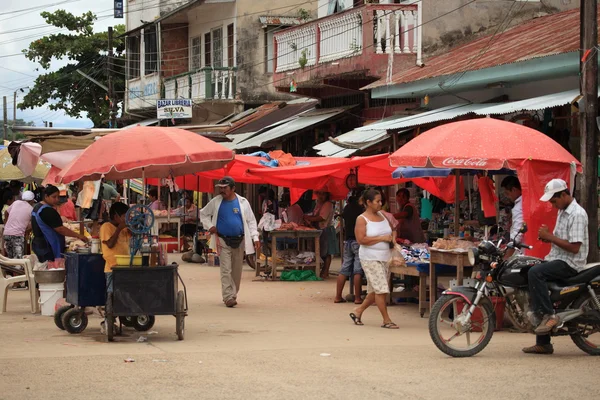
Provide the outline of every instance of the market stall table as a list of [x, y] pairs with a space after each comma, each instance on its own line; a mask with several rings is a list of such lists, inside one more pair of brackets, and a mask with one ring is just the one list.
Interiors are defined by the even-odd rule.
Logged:
[[[397, 267], [390, 267], [390, 304], [394, 298], [418, 298], [419, 304], [419, 312], [422, 318], [429, 306], [429, 302], [427, 299], [427, 272], [428, 263], [409, 263], [405, 266]], [[416, 293], [412, 290], [405, 289], [404, 291], [397, 293], [393, 292], [392, 279], [392, 274], [417, 277], [419, 278], [418, 292]]]
[[472, 266], [468, 258], [468, 254], [466, 250], [439, 250], [434, 248], [430, 248], [430, 266], [429, 270], [430, 290], [430, 299], [429, 304], [431, 309], [437, 299], [437, 278], [438, 274], [436, 270], [436, 265], [447, 265], [456, 267], [456, 273], [457, 285], [462, 285], [464, 276], [464, 267], [468, 267]]
[[152, 235], [159, 236], [159, 227], [163, 224], [177, 224], [177, 240], [178, 246], [181, 242], [181, 231], [182, 217], [176, 216], [156, 216], [155, 214], [154, 221], [155, 221], [152, 230]]
[[[319, 256], [320, 252], [320, 246], [319, 239], [321, 234], [321, 230], [276, 230], [270, 232], [271, 242], [271, 270], [272, 272], [271, 277], [272, 281], [277, 279], [277, 267], [296, 267], [300, 266], [305, 267], [315, 267], [315, 273], [317, 277], [320, 276], [320, 268], [321, 261]], [[277, 238], [294, 238], [299, 240], [306, 239], [314, 239], [315, 253], [315, 262], [308, 264], [277, 263]], [[261, 261], [257, 259], [256, 276], [258, 276], [261, 270], [260, 265]], [[268, 258], [266, 258], [264, 269], [268, 269]]]

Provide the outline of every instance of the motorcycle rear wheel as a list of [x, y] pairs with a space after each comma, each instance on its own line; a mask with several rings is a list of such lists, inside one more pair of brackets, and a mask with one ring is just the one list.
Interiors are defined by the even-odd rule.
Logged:
[[[495, 314], [490, 301], [481, 301], [475, 310], [479, 311], [479, 317], [473, 317], [463, 332], [461, 331], [456, 323], [465, 317], [469, 307], [462, 297], [457, 295], [444, 295], [436, 301], [429, 318], [429, 333], [435, 345], [444, 353], [453, 357], [469, 357], [477, 354], [487, 346], [493, 335], [495, 323]], [[452, 343], [459, 343], [453, 341], [462, 337], [465, 339], [467, 344], [465, 348], [461, 348]], [[444, 338], [444, 330], [450, 333], [454, 333], [450, 338]], [[471, 333], [479, 334], [478, 338], [471, 340]]]
[[[600, 321], [591, 328], [595, 334], [593, 341], [591, 341], [589, 337], [584, 337], [579, 334], [572, 334], [570, 337], [577, 347], [586, 353], [593, 356], [600, 356]], [[596, 309], [590, 294], [589, 293], [578, 298], [575, 302], [572, 307], [576, 309], [583, 307], [591, 309]], [[584, 327], [580, 324], [575, 326], [576, 329], [585, 328], [589, 327], [589, 325]]]

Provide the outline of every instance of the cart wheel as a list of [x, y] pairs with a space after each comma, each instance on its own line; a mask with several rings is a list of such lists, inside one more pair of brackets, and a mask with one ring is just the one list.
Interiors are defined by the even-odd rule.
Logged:
[[176, 317], [176, 332], [179, 340], [184, 340], [185, 320], [185, 296], [183, 291], [179, 291], [177, 295], [176, 312], [177, 312]]
[[61, 307], [55, 312], [54, 317], [54, 322], [57, 327], [62, 330], [66, 330], [62, 322], [62, 318], [63, 314], [74, 307], [73, 305], [66, 305]]
[[129, 327], [133, 327], [134, 325], [133, 321], [133, 317], [119, 317], [120, 323], [124, 326]]
[[113, 315], [113, 302], [112, 293], [108, 293], [106, 298], [105, 315], [105, 320], [107, 339], [110, 342], [112, 342], [115, 334], [114, 329], [114, 323], [115, 319]]
[[251, 255], [246, 255], [245, 259], [249, 267], [253, 269], [256, 269], [256, 255], [254, 254], [249, 254]]
[[61, 321], [65, 330], [71, 334], [78, 334], [84, 331], [88, 324], [88, 318], [83, 309], [77, 309], [73, 308], [64, 312]]
[[141, 315], [136, 317], [132, 317], [132, 325], [135, 330], [138, 331], [142, 332], [150, 330], [154, 325], [155, 323], [155, 317], [151, 315]]

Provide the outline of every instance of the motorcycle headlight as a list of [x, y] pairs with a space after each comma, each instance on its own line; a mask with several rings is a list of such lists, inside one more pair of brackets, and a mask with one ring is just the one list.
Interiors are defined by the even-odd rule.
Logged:
[[468, 251], [468, 259], [469, 263], [473, 266], [477, 264], [478, 258], [478, 252], [477, 248], [470, 248]]

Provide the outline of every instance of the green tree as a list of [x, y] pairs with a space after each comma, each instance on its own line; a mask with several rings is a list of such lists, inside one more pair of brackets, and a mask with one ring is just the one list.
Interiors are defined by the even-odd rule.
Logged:
[[[110, 103], [106, 91], [75, 71], [80, 70], [106, 86], [108, 82], [106, 71], [108, 62], [114, 73], [115, 91], [117, 95], [114, 100], [117, 104], [121, 101], [125, 86], [124, 77], [124, 40], [121, 36], [125, 31], [124, 25], [114, 26], [113, 41], [114, 58], [109, 62], [107, 55], [108, 43], [108, 32], [93, 32], [93, 25], [97, 18], [92, 12], [86, 12], [80, 16], [76, 16], [64, 10], [58, 10], [54, 12], [42, 12], [41, 15], [49, 25], [59, 28], [66, 28], [69, 33], [59, 33], [46, 36], [34, 41], [22, 52], [29, 60], [39, 63], [42, 70], [49, 71], [38, 76], [33, 87], [18, 106], [22, 110], [29, 108], [46, 106], [50, 111], [62, 110], [68, 115], [75, 118], [87, 117], [93, 121], [95, 127], [105, 126], [109, 119]], [[50, 71], [52, 60], [69, 60], [68, 64], [55, 71]]]

